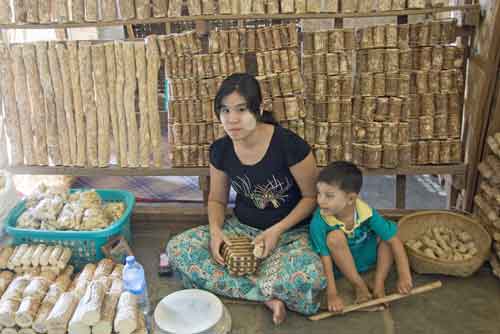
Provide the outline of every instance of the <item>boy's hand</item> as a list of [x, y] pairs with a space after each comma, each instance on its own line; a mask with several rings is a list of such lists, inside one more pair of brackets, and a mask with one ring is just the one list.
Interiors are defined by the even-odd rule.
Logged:
[[335, 292], [327, 292], [328, 306], [328, 311], [333, 312], [340, 312], [342, 311], [344, 307], [342, 298]]
[[398, 292], [402, 294], [409, 294], [413, 286], [411, 274], [409, 272], [408, 274], [402, 275], [400, 276], [398, 280], [397, 287]]

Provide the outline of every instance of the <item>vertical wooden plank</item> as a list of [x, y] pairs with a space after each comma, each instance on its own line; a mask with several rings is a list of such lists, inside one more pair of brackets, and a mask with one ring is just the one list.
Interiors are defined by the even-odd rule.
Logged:
[[399, 209], [403, 209], [405, 208], [406, 200], [406, 175], [396, 175], [396, 208]]
[[208, 204], [208, 200], [210, 185], [210, 176], [199, 176], [199, 186], [202, 192], [203, 196], [203, 202], [204, 206], [207, 206]]

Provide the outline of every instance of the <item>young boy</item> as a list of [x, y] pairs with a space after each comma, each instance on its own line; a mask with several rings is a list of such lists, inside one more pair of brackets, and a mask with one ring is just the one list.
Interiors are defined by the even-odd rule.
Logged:
[[369, 300], [372, 296], [366, 284], [359, 273], [370, 270], [376, 265], [376, 271], [373, 289], [374, 297], [379, 298], [385, 295], [384, 283], [394, 259], [395, 260], [399, 278], [397, 285], [398, 292], [406, 294], [410, 292], [412, 285], [412, 279], [407, 256], [402, 243], [398, 237], [396, 224], [383, 218], [358, 197], [362, 184], [362, 172], [356, 165], [345, 161], [338, 161], [332, 163], [320, 172], [317, 184], [319, 208], [315, 211], [310, 226], [310, 235], [313, 248], [320, 256], [327, 279], [327, 287], [328, 307], [329, 311], [341, 311], [344, 307], [343, 302], [337, 292], [335, 281], [335, 275], [343, 274], [354, 287], [356, 296], [356, 304]]

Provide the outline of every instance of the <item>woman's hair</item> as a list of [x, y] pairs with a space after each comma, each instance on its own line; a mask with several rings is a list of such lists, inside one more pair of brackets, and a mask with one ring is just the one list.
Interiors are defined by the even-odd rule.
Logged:
[[234, 92], [239, 93], [246, 101], [248, 110], [256, 117], [257, 121], [272, 124], [277, 124], [271, 113], [267, 111], [263, 111], [262, 116], [260, 112], [262, 103], [262, 95], [259, 83], [255, 78], [255, 77], [247, 73], [235, 73], [225, 78], [220, 87], [214, 100], [214, 110], [216, 115], [220, 120], [220, 113], [223, 99]]

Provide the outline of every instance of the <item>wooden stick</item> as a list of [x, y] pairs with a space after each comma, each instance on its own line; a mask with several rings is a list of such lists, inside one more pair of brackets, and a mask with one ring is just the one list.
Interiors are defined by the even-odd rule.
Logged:
[[98, 17], [97, 0], [85, 0], [84, 4], [85, 12], [85, 21], [88, 22], [96, 22]]
[[370, 301], [345, 307], [343, 311], [339, 312], [323, 312], [309, 317], [309, 319], [315, 321], [325, 319], [329, 317], [343, 314], [347, 313], [361, 309], [374, 306], [385, 303], [408, 297], [408, 296], [422, 293], [438, 288], [442, 286], [442, 281], [437, 281], [412, 289], [408, 295], [396, 293], [384, 297], [375, 299]]
[[83, 107], [83, 111], [85, 118], [87, 138], [87, 166], [96, 167], [98, 166], [98, 137], [97, 133], [98, 129], [97, 116], [97, 109], [95, 100], [93, 80], [92, 70], [91, 47], [91, 43], [87, 42], [79, 43], [78, 55], [79, 59], [80, 79], [80, 84]]
[[7, 24], [11, 23], [12, 17], [11, 12], [12, 14], [12, 7], [11, 9], [12, 4], [7, 0], [0, 0], [0, 23], [3, 24]]
[[126, 42], [122, 44], [123, 48], [123, 55], [125, 76], [124, 95], [124, 106], [127, 124], [128, 142], [128, 167], [138, 167], [138, 130], [137, 128], [135, 94], [137, 86], [136, 77], [136, 70], [134, 46], [132, 42]]
[[38, 6], [39, 22], [42, 23], [49, 23], [51, 22], [50, 5], [50, 0], [41, 0], [39, 1], [38, 2]]
[[13, 61], [15, 91], [17, 102], [23, 150], [26, 165], [33, 165], [36, 161], [34, 153], [34, 149], [38, 149], [33, 146], [33, 132], [31, 118], [31, 106], [29, 100], [26, 72], [23, 60], [22, 51], [22, 45], [16, 45], [11, 48], [11, 54]]
[[49, 61], [47, 51], [47, 42], [36, 42], [35, 44], [38, 68], [43, 92], [45, 100], [46, 110], [46, 124], [47, 144], [48, 152], [50, 159], [54, 165], [62, 165], [59, 143], [57, 135], [58, 131], [57, 126], [57, 115], [56, 110], [55, 95], [50, 74], [49, 65]]
[[55, 43], [51, 41], [48, 47], [48, 56], [50, 73], [53, 87], [56, 110], [57, 134], [62, 161], [65, 166], [71, 165], [71, 159], [68, 129], [68, 125], [64, 108], [63, 81], [62, 83], [61, 67], [58, 60], [55, 45]]
[[69, 53], [66, 47], [63, 43], [56, 43], [56, 50], [59, 61], [59, 64], [61, 68], [61, 77], [63, 85], [64, 107], [66, 117], [69, 141], [70, 160], [72, 165], [76, 165], [77, 161], [77, 137], [73, 104], [72, 87], [70, 66]]
[[147, 101], [146, 58], [144, 42], [133, 42], [135, 50], [136, 74], [138, 86], [139, 114], [140, 112], [139, 142], [139, 163], [141, 167], [148, 167], [151, 147], [151, 140], [149, 127], [148, 106]]
[[86, 129], [84, 112], [82, 104], [82, 99], [80, 83], [80, 74], [77, 42], [73, 41], [68, 41], [67, 46], [69, 54], [69, 61], [70, 71], [71, 87], [73, 99], [74, 114], [76, 137], [76, 159], [74, 162], [76, 166], [83, 167], [86, 163]]
[[109, 103], [109, 98], [106, 85], [106, 66], [105, 49], [104, 44], [92, 45], [91, 49], [93, 72], [97, 112], [98, 128], [98, 161], [99, 167], [108, 167], [110, 156], [110, 146], [109, 139], [110, 126]]
[[84, 21], [84, 17], [85, 7], [84, 0], [73, 0], [71, 3], [71, 15], [71, 21], [74, 22], [79, 23]]
[[116, 106], [116, 110], [118, 114], [118, 135], [117, 144], [120, 153], [118, 163], [122, 167], [128, 167], [127, 148], [128, 150], [127, 136], [128, 130], [127, 132], [126, 113], [124, 107], [124, 85], [125, 79], [123, 53], [123, 43], [118, 41], [114, 43], [115, 49], [116, 78], [115, 84]]
[[12, 61], [9, 48], [2, 43], [0, 46], [0, 74], [2, 78], [0, 85], [0, 91], [2, 95], [4, 107], [5, 125], [5, 130], [11, 146], [11, 165], [16, 166], [24, 164], [24, 157], [21, 132], [19, 129], [20, 127], [18, 109], [16, 103], [16, 99], [14, 81], [14, 74], [12, 70]]
[[45, 125], [46, 119], [46, 113], [43, 93], [36, 61], [35, 46], [32, 44], [23, 44], [23, 57], [26, 70], [27, 80], [32, 120], [32, 124], [40, 125], [42, 126], [33, 126], [34, 134], [34, 146], [33, 144], [37, 164], [42, 165], [48, 165], [47, 137]]
[[159, 53], [156, 36], [148, 36], [146, 40], [147, 76], [147, 94], [150, 126], [151, 136], [151, 143], [153, 155], [153, 163], [155, 167], [160, 167], [162, 162], [161, 131], [160, 116], [158, 110], [158, 92], [157, 88], [158, 78], [158, 72], [160, 64]]
[[113, 139], [113, 142], [117, 161], [120, 162], [119, 130], [118, 119], [118, 113], [116, 109], [116, 97], [115, 93], [116, 83], [116, 71], [115, 54], [114, 43], [105, 43], [106, 66], [107, 84], [106, 84], [108, 92], [109, 102], [109, 109]]
[[36, 0], [28, 0], [24, 2], [26, 2], [27, 14], [27, 22], [32, 23], [38, 23], [39, 21], [38, 8], [38, 1]]

